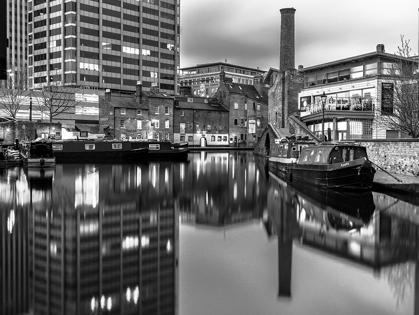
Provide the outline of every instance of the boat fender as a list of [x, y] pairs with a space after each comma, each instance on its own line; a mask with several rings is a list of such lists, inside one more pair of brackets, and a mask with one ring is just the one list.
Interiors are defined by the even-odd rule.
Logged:
[[43, 166], [44, 166], [45, 162], [44, 158], [41, 158], [40, 161], [40, 165]]

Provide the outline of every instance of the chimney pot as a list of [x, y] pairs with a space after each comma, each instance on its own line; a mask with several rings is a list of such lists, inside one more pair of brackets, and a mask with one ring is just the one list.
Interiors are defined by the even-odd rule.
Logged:
[[376, 51], [379, 53], [383, 53], [385, 52], [385, 48], [384, 44], [378, 44], [376, 47]]
[[111, 94], [110, 89], [106, 89], [105, 92], [105, 100], [109, 102], [111, 101]]

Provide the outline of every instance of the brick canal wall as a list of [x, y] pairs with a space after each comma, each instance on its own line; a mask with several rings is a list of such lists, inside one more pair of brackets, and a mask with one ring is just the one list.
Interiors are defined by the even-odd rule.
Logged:
[[386, 139], [380, 140], [370, 140], [366, 141], [364, 140], [354, 141], [366, 147], [369, 159], [384, 169], [394, 174], [398, 174], [415, 176], [419, 176], [419, 139]]

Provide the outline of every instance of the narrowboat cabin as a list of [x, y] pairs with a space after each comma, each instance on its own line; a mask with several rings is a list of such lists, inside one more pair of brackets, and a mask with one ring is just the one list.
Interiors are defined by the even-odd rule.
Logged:
[[167, 160], [174, 161], [172, 160], [182, 161], [187, 160], [188, 154], [190, 150], [187, 143], [183, 143], [175, 144], [169, 141], [139, 141], [137, 142], [133, 141], [132, 144], [133, 148], [148, 148], [148, 160], [151, 161]]
[[52, 147], [51, 141], [39, 140], [41, 141], [35, 141], [22, 145], [21, 154], [24, 166], [27, 167], [42, 168], [55, 167], [56, 161]]
[[148, 148], [143, 147], [139, 148], [133, 148], [131, 142], [125, 141], [109, 141], [87, 140], [82, 140], [80, 141], [74, 140], [68, 141], [57, 141], [52, 143], [52, 145], [57, 162], [63, 163], [94, 162], [100, 163], [115, 162], [132, 162], [145, 160], [147, 158]]
[[320, 188], [340, 189], [371, 190], [375, 172], [371, 162], [368, 159], [366, 148], [352, 143], [325, 143], [317, 145], [302, 146], [297, 159], [289, 161], [284, 159], [284, 157], [270, 157], [268, 161], [268, 169], [275, 175], [291, 183], [293, 182], [319, 186]]

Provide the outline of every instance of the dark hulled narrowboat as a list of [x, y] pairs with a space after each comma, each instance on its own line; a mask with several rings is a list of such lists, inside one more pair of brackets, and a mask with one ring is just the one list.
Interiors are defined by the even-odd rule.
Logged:
[[99, 163], [118, 162], [128, 162], [143, 161], [147, 159], [148, 148], [144, 147], [139, 147], [133, 148], [132, 143], [127, 141], [109, 141], [85, 140], [81, 141], [73, 140], [67, 141], [57, 141], [52, 143], [52, 147], [54, 151], [54, 155], [58, 163], [62, 163], [95, 162]]
[[53, 150], [52, 145], [50, 141], [42, 140], [38, 140], [40, 141], [35, 140], [35, 141], [22, 145], [21, 152], [24, 167], [35, 168], [44, 168], [55, 167], [56, 163], [56, 159], [55, 159]]
[[322, 188], [333, 189], [371, 190], [375, 172], [371, 162], [368, 159], [366, 148], [352, 143], [325, 143], [317, 145], [311, 145], [296, 147], [293, 142], [289, 142], [288, 147], [287, 156], [274, 157], [270, 157], [268, 161], [268, 167], [270, 172], [290, 183], [296, 183], [314, 185]]

